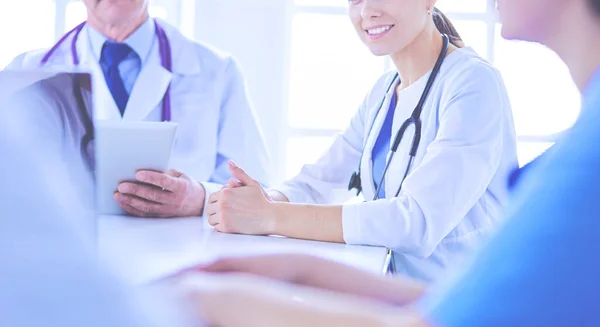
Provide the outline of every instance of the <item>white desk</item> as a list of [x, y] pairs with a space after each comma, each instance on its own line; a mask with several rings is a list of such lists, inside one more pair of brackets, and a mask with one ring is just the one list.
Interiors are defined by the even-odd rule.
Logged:
[[199, 263], [207, 263], [219, 257], [282, 253], [302, 253], [316, 255], [380, 274], [385, 273], [388, 258], [386, 249], [377, 247], [352, 246], [341, 244], [307, 241], [276, 237], [234, 235], [218, 233], [201, 218], [155, 219], [149, 219], [115, 216], [100, 216], [98, 226], [98, 248], [101, 261], [110, 263], [118, 275], [132, 283], [143, 283], [175, 272], [183, 268]]

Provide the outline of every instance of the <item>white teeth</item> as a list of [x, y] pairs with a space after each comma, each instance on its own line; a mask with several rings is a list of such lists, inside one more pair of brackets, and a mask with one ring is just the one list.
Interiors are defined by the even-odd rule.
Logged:
[[375, 35], [383, 33], [389, 30], [389, 29], [393, 26], [389, 25], [388, 26], [376, 28], [375, 29], [371, 29], [367, 30], [368, 34]]

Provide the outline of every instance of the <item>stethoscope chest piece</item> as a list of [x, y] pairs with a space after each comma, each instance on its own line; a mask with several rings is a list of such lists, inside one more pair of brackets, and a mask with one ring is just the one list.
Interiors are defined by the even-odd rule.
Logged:
[[348, 190], [356, 189], [357, 191], [357, 197], [362, 191], [362, 187], [361, 178], [358, 171], [357, 173], [355, 170], [352, 175], [348, 186]]

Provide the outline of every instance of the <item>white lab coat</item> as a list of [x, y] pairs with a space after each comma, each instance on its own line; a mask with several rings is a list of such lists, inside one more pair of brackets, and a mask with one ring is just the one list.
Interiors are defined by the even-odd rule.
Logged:
[[[238, 66], [233, 58], [204, 45], [187, 39], [174, 27], [163, 21], [158, 21], [169, 39], [173, 60], [172, 73], [161, 67], [158, 42], [154, 42], [149, 59], [142, 68], [134, 86], [123, 118], [107, 87], [101, 68], [91, 49], [86, 27], [82, 31], [77, 40], [77, 49], [82, 69], [91, 71], [93, 76], [94, 119], [112, 119], [161, 121], [162, 100], [169, 84], [171, 93], [172, 121], [179, 124], [178, 135], [171, 159], [171, 166], [202, 182], [208, 194], [218, 190], [230, 176], [227, 166], [228, 159], [233, 159], [259, 181], [268, 183], [269, 160], [263, 135], [248, 97], [246, 86]], [[66, 69], [70, 71], [74, 68], [70, 48], [72, 38], [68, 37], [45, 67], [52, 69]], [[7, 68], [12, 69], [38, 69], [43, 56], [47, 53], [48, 49], [23, 54], [14, 60]], [[55, 110], [45, 111], [49, 115], [56, 115]]]
[[[386, 199], [345, 204], [343, 208], [343, 233], [346, 243], [381, 246], [393, 249], [397, 272], [428, 281], [436, 280], [447, 267], [457, 264], [497, 226], [508, 198], [507, 179], [511, 170], [517, 167], [516, 138], [510, 105], [500, 74], [468, 47], [451, 53], [446, 59], [426, 101], [422, 114], [422, 138], [414, 163], [398, 197], [394, 197], [406, 168], [409, 150], [414, 128], [409, 129], [392, 162], [386, 178]], [[349, 178], [356, 169], [362, 154], [361, 175], [364, 199], [371, 200], [375, 192], [373, 178], [371, 153], [387, 112], [394, 88], [385, 94], [395, 73], [391, 72], [382, 77], [371, 90], [346, 130], [336, 138], [330, 149], [314, 164], [304, 166], [299, 175], [277, 188], [293, 202], [329, 204], [341, 200], [336, 195], [347, 188]], [[391, 144], [400, 125], [412, 112], [396, 112], [393, 122]], [[375, 118], [381, 99], [385, 98], [379, 114]], [[342, 192], [347, 200], [351, 195], [347, 192]], [[374, 120], [374, 126], [369, 135], [369, 128]]]

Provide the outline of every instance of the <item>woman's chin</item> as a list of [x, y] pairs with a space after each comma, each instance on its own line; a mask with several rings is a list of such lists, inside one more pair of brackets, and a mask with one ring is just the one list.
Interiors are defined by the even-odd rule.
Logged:
[[391, 54], [393, 52], [388, 49], [377, 47], [370, 47], [369, 49], [372, 54], [379, 57], [383, 56], [387, 56]]

